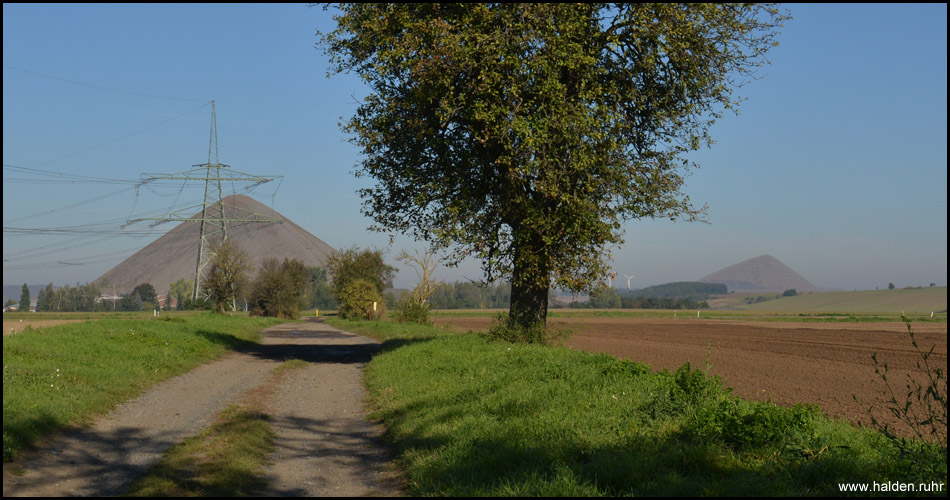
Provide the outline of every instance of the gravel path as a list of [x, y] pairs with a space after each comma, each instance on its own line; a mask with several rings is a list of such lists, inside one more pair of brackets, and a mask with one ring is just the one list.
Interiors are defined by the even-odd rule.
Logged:
[[95, 496], [121, 495], [142, 472], [159, 461], [167, 449], [210, 425], [219, 411], [272, 380], [271, 370], [285, 360], [295, 358], [310, 362], [306, 366], [284, 374], [266, 402], [276, 436], [277, 449], [267, 473], [271, 485], [263, 496], [399, 496], [399, 477], [389, 465], [387, 452], [379, 440], [383, 429], [365, 420], [361, 368], [379, 348], [371, 339], [344, 332], [318, 322], [284, 324], [266, 331], [262, 344], [250, 351], [235, 353], [162, 383], [141, 396], [122, 405], [90, 427], [66, 433], [47, 440], [38, 451], [25, 454], [15, 462], [4, 465], [3, 496]]

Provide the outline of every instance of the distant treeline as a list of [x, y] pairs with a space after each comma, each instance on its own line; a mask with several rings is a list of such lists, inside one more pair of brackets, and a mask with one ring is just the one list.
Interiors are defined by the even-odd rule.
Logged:
[[689, 299], [700, 300], [708, 300], [712, 295], [728, 293], [726, 284], [695, 282], [673, 282], [644, 288], [626, 293], [636, 297], [651, 298]]
[[700, 309], [709, 308], [708, 302], [696, 300], [692, 298], [666, 298], [631, 296], [631, 294], [639, 294], [639, 291], [626, 292], [622, 294], [612, 287], [597, 293], [585, 302], [573, 302], [565, 306], [570, 308], [617, 309]]
[[51, 283], [37, 293], [36, 312], [87, 312], [116, 310], [121, 311], [141, 311], [147, 306], [154, 307], [154, 293], [144, 301], [138, 292], [124, 297], [113, 299], [103, 300], [101, 288], [92, 283], [78, 284], [74, 287], [67, 285], [55, 289]]
[[504, 308], [509, 307], [511, 290], [510, 284], [504, 283], [492, 286], [481, 285], [471, 282], [457, 282], [453, 283], [441, 283], [430, 298], [430, 309], [471, 309]]
[[[554, 300], [555, 296], [553, 290], [549, 297], [549, 308], [676, 309], [697, 309], [708, 308], [709, 304], [705, 301], [712, 294], [726, 293], [726, 285], [694, 282], [681, 282], [655, 286], [630, 292], [620, 293], [617, 289], [609, 288], [591, 297], [588, 301], [563, 304]], [[510, 303], [511, 287], [507, 282], [488, 286], [470, 282], [441, 283], [430, 298], [430, 308], [435, 309], [469, 309], [508, 308]]]

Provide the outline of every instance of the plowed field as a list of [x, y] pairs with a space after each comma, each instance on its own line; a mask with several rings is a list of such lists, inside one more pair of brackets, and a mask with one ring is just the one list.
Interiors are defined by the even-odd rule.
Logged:
[[[888, 363], [890, 381], [895, 391], [905, 390], [907, 375], [922, 376], [916, 365], [919, 360], [903, 323], [824, 323], [739, 321], [688, 319], [590, 318], [552, 318], [548, 324], [570, 328], [575, 332], [564, 345], [579, 350], [608, 353], [618, 357], [647, 363], [657, 370], [672, 370], [688, 362], [695, 367], [704, 367], [707, 357], [712, 369], [740, 397], [786, 405], [806, 402], [819, 404], [826, 415], [845, 418], [855, 423], [870, 424], [865, 407], [854, 401], [853, 394], [867, 405], [873, 405], [875, 416], [907, 432], [884, 408], [887, 401], [883, 387], [875, 373], [871, 355], [876, 352], [879, 361]], [[913, 327], [918, 345], [927, 350], [935, 346], [929, 365], [947, 371], [947, 323], [914, 323]], [[462, 331], [486, 329], [491, 319], [487, 317], [435, 317], [436, 325], [449, 324]]]

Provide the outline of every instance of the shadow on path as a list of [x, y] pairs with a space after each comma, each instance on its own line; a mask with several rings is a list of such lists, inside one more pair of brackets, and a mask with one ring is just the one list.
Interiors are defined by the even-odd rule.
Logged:
[[[90, 427], [66, 431], [44, 440], [38, 449], [27, 451], [15, 462], [4, 464], [3, 496], [110, 496], [123, 494], [135, 479], [160, 460], [168, 449], [209, 426], [217, 413], [238, 400], [241, 394], [265, 383], [274, 367], [285, 360], [300, 359], [332, 371], [334, 366], [351, 366], [357, 375], [354, 382], [359, 386], [359, 369], [380, 350], [380, 345], [368, 338], [344, 332], [316, 322], [283, 324], [265, 331], [263, 343], [241, 345], [234, 354], [158, 384], [144, 394], [120, 406]], [[293, 427], [311, 435], [307, 441], [280, 443], [282, 453], [305, 454], [320, 449], [337, 461], [364, 467], [371, 455], [377, 464], [381, 449], [362, 415], [361, 395], [350, 397], [347, 415], [319, 420], [276, 414], [272, 423], [279, 436], [281, 427]], [[295, 396], [306, 399], [305, 405], [320, 406], [319, 395], [305, 389]], [[306, 489], [286, 488], [268, 493], [279, 495], [305, 495]]]

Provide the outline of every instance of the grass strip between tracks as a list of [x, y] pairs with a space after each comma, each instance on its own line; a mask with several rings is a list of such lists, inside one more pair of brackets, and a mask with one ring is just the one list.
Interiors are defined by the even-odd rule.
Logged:
[[497, 342], [475, 334], [454, 334], [445, 329], [378, 322], [328, 321], [335, 326], [384, 341], [384, 351], [367, 365], [365, 375], [375, 414], [387, 428], [412, 496], [639, 496], [754, 495], [771, 496], [840, 495], [839, 483], [901, 482], [906, 483], [942, 483], [945, 496], [947, 474], [946, 449], [936, 445], [914, 442], [913, 453], [903, 455], [883, 434], [824, 417], [816, 406], [797, 405], [791, 408], [737, 399], [714, 377], [687, 365], [673, 372], [654, 372], [646, 365], [558, 347]]
[[272, 376], [268, 382], [250, 391], [243, 402], [228, 407], [219, 414], [215, 425], [171, 448], [159, 464], [153, 467], [134, 483], [126, 494], [130, 496], [169, 497], [228, 497], [257, 495], [267, 484], [265, 469], [269, 457], [275, 449], [275, 437], [266, 408], [269, 398], [286, 373], [308, 365], [304, 360], [290, 360], [282, 363], [272, 370]]
[[26, 331], [3, 338], [3, 458], [5, 463], [38, 439], [67, 426], [89, 424], [92, 418], [133, 397], [158, 382], [186, 372], [203, 363], [258, 339], [261, 330], [283, 320], [207, 314], [169, 315], [154, 319], [103, 319]]

